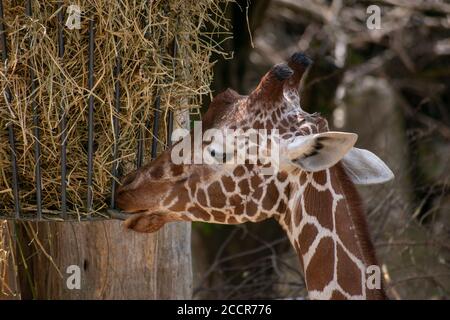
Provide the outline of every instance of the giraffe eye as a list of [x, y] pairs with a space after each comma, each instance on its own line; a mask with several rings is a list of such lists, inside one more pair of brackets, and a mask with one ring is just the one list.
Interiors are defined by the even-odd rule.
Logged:
[[211, 157], [215, 159], [217, 162], [221, 163], [225, 163], [230, 159], [232, 158], [232, 155], [225, 152], [221, 152], [211, 148], [209, 150]]
[[211, 149], [210, 153], [213, 158], [219, 161], [219, 160], [223, 160], [224, 158], [226, 161], [226, 154], [215, 150], [216, 149]]

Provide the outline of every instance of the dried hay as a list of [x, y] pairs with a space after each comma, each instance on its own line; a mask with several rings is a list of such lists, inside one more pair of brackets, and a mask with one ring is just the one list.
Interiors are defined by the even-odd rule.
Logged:
[[[76, 4], [82, 9], [81, 28], [72, 30], [64, 27], [65, 51], [63, 59], [58, 58], [58, 1], [42, 1], [32, 1], [32, 17], [25, 16], [24, 4], [17, 5], [15, 1], [3, 1], [4, 16], [7, 38], [8, 59], [1, 69], [0, 77], [2, 94], [0, 102], [0, 216], [13, 215], [14, 205], [11, 178], [10, 148], [8, 143], [7, 124], [12, 123], [15, 132], [21, 209], [24, 214], [36, 212], [34, 141], [30, 81], [30, 67], [34, 71], [37, 86], [35, 96], [40, 116], [39, 126], [40, 132], [42, 179], [42, 206], [47, 218], [52, 217], [58, 219], [61, 206], [61, 161], [60, 157], [61, 139], [60, 123], [63, 105], [67, 119], [67, 198], [68, 212], [77, 219], [86, 217], [88, 110], [88, 28], [90, 16], [95, 18], [94, 88], [94, 133], [93, 214], [99, 216], [107, 207], [112, 183], [113, 147], [117, 138], [120, 164], [125, 172], [135, 167], [139, 132], [144, 132], [145, 162], [150, 159], [155, 99], [158, 94], [161, 100], [160, 148], [164, 148], [167, 116], [169, 111], [193, 110], [201, 105], [203, 95], [208, 94], [212, 75], [211, 53], [215, 52], [223, 54], [220, 43], [214, 42], [218, 33], [228, 35], [227, 22], [222, 11], [229, 0], [214, 1], [206, 0], [135, 1], [131, 0], [111, 1], [100, 0], [92, 1], [79, 0], [65, 3], [64, 10], [71, 4]], [[121, 62], [120, 84], [121, 88], [121, 110], [119, 115], [114, 111], [114, 72], [118, 55]], [[113, 119], [116, 115], [119, 120], [120, 136], [114, 137]], [[10, 105], [4, 96], [7, 87], [11, 90], [12, 100]], [[173, 57], [174, 37], [178, 44], [177, 57]]]

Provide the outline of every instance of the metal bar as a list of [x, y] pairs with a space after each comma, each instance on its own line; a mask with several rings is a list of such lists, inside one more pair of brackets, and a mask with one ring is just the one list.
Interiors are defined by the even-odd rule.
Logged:
[[[146, 120], [144, 126], [144, 128], [141, 127], [139, 131], [138, 142], [137, 153], [136, 158], [136, 167], [139, 168], [143, 165], [144, 156], [145, 152], [145, 137], [146, 131], [150, 129], [150, 120]], [[144, 112], [141, 113], [144, 114]], [[153, 144], [152, 147], [153, 149]]]
[[[87, 185], [88, 189], [87, 192], [87, 206], [88, 214], [91, 215], [93, 196], [92, 184], [93, 176], [93, 164], [94, 130], [93, 126], [94, 108], [94, 96], [90, 91], [89, 98], [88, 125], [88, 178]], [[94, 17], [91, 17], [89, 24], [89, 56], [88, 85], [88, 90], [92, 91], [94, 84], [94, 57], [95, 41], [94, 43], [95, 32]]]
[[[172, 146], [171, 135], [172, 137], [173, 127], [173, 111], [169, 109], [168, 113], [167, 138], [167, 146], [170, 147]], [[178, 49], [177, 38], [175, 34], [174, 38], [173, 49], [173, 59], [172, 66], [174, 74], [173, 78], [175, 82], [176, 74], [176, 58], [178, 53]]]
[[[12, 178], [12, 182], [14, 202], [14, 207], [15, 217], [20, 220], [20, 205], [19, 194], [18, 177], [17, 160], [16, 155], [15, 138], [13, 126], [10, 122], [8, 125], [8, 135], [9, 143], [11, 151], [11, 160]], [[8, 89], [7, 95], [8, 103], [12, 102], [11, 101], [11, 94]]]
[[2, 49], [2, 60], [4, 64], [8, 58], [7, 48], [6, 39], [6, 32], [4, 24], [3, 3], [3, 2], [4, 1], [0, 0], [0, 30]]
[[114, 209], [115, 205], [116, 180], [118, 176], [119, 161], [117, 161], [118, 157], [118, 144], [119, 136], [120, 132], [119, 123], [117, 116], [120, 112], [120, 101], [121, 89], [120, 85], [119, 78], [121, 71], [121, 61], [119, 51], [116, 58], [115, 77], [115, 110], [116, 114], [113, 118], [114, 141], [113, 152], [112, 178], [111, 195], [111, 200], [110, 207]]
[[[151, 151], [151, 157], [152, 161], [156, 156], [157, 152], [157, 146], [158, 142], [157, 139], [159, 127], [159, 122], [160, 98], [157, 92], [155, 100], [155, 112], [153, 120], [153, 131], [152, 129], [153, 137]], [[144, 128], [139, 131], [138, 143], [137, 156], [137, 168], [142, 167], [144, 155], [145, 151], [144, 144], [145, 137], [145, 133], [150, 127], [150, 120], [146, 120]], [[149, 23], [148, 15], [151, 14], [147, 6], [147, 18], [145, 21], [146, 26], [146, 30], [144, 35], [145, 39], [149, 37], [150, 31], [148, 27]]]
[[[140, 125], [138, 137], [138, 142], [136, 156], [136, 168], [138, 169], [142, 166], [143, 162], [144, 154], [144, 146], [145, 130]], [[149, 18], [148, 20], [149, 10], [148, 5], [146, 5], [147, 13], [147, 14], [146, 18], [143, 18], [145, 26], [145, 31], [144, 36], [147, 40], [148, 39], [149, 35]], [[145, 113], [146, 112], [141, 112], [141, 117], [142, 119]], [[146, 127], [147, 125], [147, 120], [145, 125]]]
[[[39, 125], [40, 119], [37, 102], [35, 97], [37, 88], [35, 75], [31, 64], [29, 67], [30, 78], [31, 96], [31, 104], [33, 112], [32, 118], [33, 120], [33, 133], [35, 141], [34, 142], [35, 172], [36, 199], [37, 218], [40, 219], [42, 218], [42, 187], [41, 164], [40, 135], [40, 130]], [[26, 13], [27, 17], [32, 17], [32, 7], [31, 0], [27, 0]], [[30, 39], [29, 45], [30, 51], [32, 44]], [[30, 64], [33, 63], [30, 60]]]
[[[64, 102], [64, 97], [62, 97], [61, 102], [61, 118], [60, 122], [61, 144], [60, 154], [61, 160], [61, 215], [63, 219], [67, 219], [67, 153], [67, 135], [66, 112]], [[65, 48], [63, 28], [64, 22], [63, 5], [63, 1], [59, 1], [58, 6], [58, 56], [61, 62], [64, 55]]]
[[155, 101], [155, 110], [153, 122], [153, 132], [152, 130], [153, 136], [151, 152], [151, 159], [153, 160], [156, 158], [157, 154], [158, 138], [157, 140], [159, 129], [160, 108], [160, 97], [158, 92]]
[[[142, 126], [139, 131], [138, 140], [137, 152], [136, 157], [136, 167], [139, 168], [142, 166], [144, 151], [144, 144], [145, 130], [142, 129]], [[144, 112], [141, 113], [144, 114]]]
[[173, 111], [171, 110], [168, 111], [167, 129], [167, 146], [170, 147], [172, 146], [171, 135], [172, 137], [173, 127]]
[[[14, 129], [12, 123], [8, 123], [7, 125], [9, 145], [10, 145], [11, 160], [12, 180], [12, 184], [14, 203], [14, 208], [15, 218], [18, 219], [20, 218], [19, 186], [18, 180], [17, 167], [15, 140]], [[6, 33], [4, 23], [3, 2], [4, 1], [0, 0], [0, 39], [2, 46], [2, 59], [4, 65], [8, 58], [6, 37]], [[12, 100], [12, 95], [8, 86], [6, 89], [6, 101], [9, 106]]]

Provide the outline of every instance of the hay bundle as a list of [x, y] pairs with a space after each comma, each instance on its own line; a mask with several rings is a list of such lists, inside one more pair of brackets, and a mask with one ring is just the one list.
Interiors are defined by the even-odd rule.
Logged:
[[[24, 214], [36, 212], [35, 156], [34, 152], [35, 136], [30, 79], [30, 69], [34, 72], [36, 88], [34, 95], [39, 116], [42, 177], [42, 206], [44, 215], [57, 219], [61, 206], [61, 119], [65, 113], [67, 125], [67, 211], [79, 219], [86, 215], [87, 175], [88, 113], [88, 100], [92, 93], [94, 101], [94, 126], [93, 191], [92, 213], [99, 215], [108, 207], [107, 199], [111, 192], [114, 144], [118, 146], [118, 161], [122, 170], [129, 171], [136, 166], [138, 140], [142, 138], [144, 149], [144, 162], [150, 159], [155, 99], [160, 98], [160, 133], [167, 133], [166, 120], [171, 109], [174, 113], [199, 108], [203, 94], [209, 94], [209, 85], [212, 79], [210, 55], [222, 50], [213, 38], [219, 32], [227, 32], [222, 3], [229, 0], [215, 1], [205, 0], [135, 1], [131, 0], [113, 1], [97, 0], [92, 2], [79, 0], [63, 4], [64, 15], [69, 4], [76, 4], [82, 9], [81, 28], [71, 30], [64, 28], [65, 53], [61, 59], [58, 55], [58, 1], [31, 1], [31, 17], [27, 16], [23, 4], [17, 5], [15, 1], [3, 1], [4, 19], [7, 37], [8, 59], [1, 69], [1, 89], [4, 94], [9, 87], [12, 99], [9, 104], [3, 93], [0, 102], [0, 216], [13, 215], [14, 199], [12, 190], [10, 152], [6, 127], [11, 124], [15, 133], [21, 210]], [[88, 76], [89, 22], [92, 17], [95, 24], [94, 85], [92, 92], [88, 90]], [[121, 86], [120, 113], [115, 112], [114, 98], [116, 78]], [[114, 135], [113, 120], [117, 117], [121, 135]], [[165, 135], [159, 134], [160, 148], [164, 147]], [[115, 67], [120, 60], [121, 72], [115, 77]], [[174, 57], [174, 40], [178, 49]]]

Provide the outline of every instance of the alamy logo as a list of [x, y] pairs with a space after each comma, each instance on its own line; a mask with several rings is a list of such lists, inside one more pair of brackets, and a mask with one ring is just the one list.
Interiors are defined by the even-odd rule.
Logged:
[[68, 16], [65, 24], [67, 28], [71, 30], [76, 29], [81, 29], [81, 10], [79, 6], [77, 5], [70, 5], [67, 9], [67, 14]]
[[381, 29], [381, 8], [377, 5], [371, 5], [367, 7], [366, 13], [369, 15], [366, 21], [366, 25], [369, 30], [377, 30]]
[[366, 287], [371, 290], [374, 289], [381, 289], [381, 271], [379, 266], [377, 265], [371, 265], [366, 268], [366, 277], [367, 275], [366, 283]]
[[72, 290], [77, 289], [77, 290], [81, 289], [81, 270], [79, 266], [75, 265], [71, 265], [67, 267], [66, 272], [69, 275], [66, 280], [66, 285], [69, 290]]
[[243, 130], [241, 129], [234, 130], [230, 129], [221, 130], [217, 129], [210, 129], [202, 131], [202, 122], [198, 121], [194, 123], [193, 137], [188, 130], [179, 128], [175, 130], [172, 135], [172, 142], [180, 142], [173, 146], [171, 153], [171, 159], [174, 164], [206, 164], [210, 165], [231, 164], [258, 164], [262, 166], [262, 174], [273, 174], [274, 170], [278, 170], [279, 166], [279, 157], [280, 151], [278, 130], [254, 129]]

